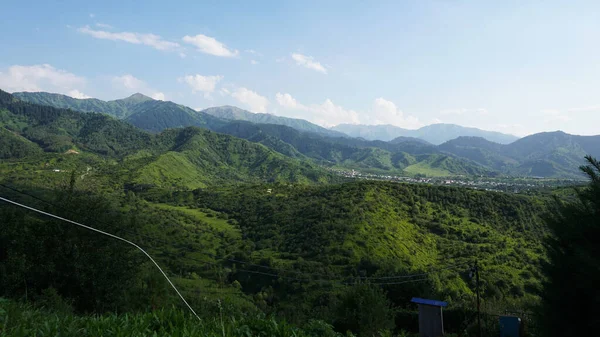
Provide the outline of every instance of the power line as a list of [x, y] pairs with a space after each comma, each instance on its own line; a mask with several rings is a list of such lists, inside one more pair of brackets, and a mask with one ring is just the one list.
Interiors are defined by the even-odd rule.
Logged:
[[29, 206], [21, 204], [11, 200], [1, 197], [0, 196], [0, 200], [47, 216], [82, 227], [87, 229], [110, 237], [124, 242], [129, 244], [140, 250], [143, 253], [150, 259], [159, 270], [166, 279], [171, 286], [179, 296], [193, 314], [200, 320], [200, 318], [193, 309], [188, 303], [175, 286], [166, 274], [158, 264], [146, 251], [136, 244], [130, 241], [120, 237], [97, 229], [62, 217], [49, 213], [45, 212]]
[[[312, 281], [324, 283], [325, 282], [335, 283], [339, 282], [346, 285], [354, 283], [343, 281], [349, 279], [370, 281], [373, 280], [377, 281], [399, 279], [403, 279], [429, 275], [438, 271], [452, 269], [465, 264], [463, 263], [441, 268], [434, 269], [424, 273], [403, 275], [397, 275], [377, 277], [349, 276], [343, 279], [337, 279], [329, 278], [329, 275], [317, 273], [308, 273], [300, 271], [270, 267], [220, 256], [204, 252], [213, 259], [218, 259], [227, 261], [275, 271], [282, 273], [292, 273], [307, 276], [313, 276], [326, 277], [326, 279], [319, 279], [301, 278], [288, 276], [284, 276], [272, 273], [237, 268], [236, 270], [249, 273], [286, 279], [297, 281], [308, 282]], [[194, 251], [189, 247], [169, 242], [134, 231], [129, 230], [122, 228], [118, 228], [123, 232], [145, 238], [149, 240], [162, 243], [167, 246], [187, 250], [189, 253]], [[31, 194], [0, 183], [0, 186], [21, 194], [25, 195], [47, 204], [58, 208], [74, 215], [86, 217], [77, 212], [48, 201]], [[191, 257], [184, 256], [184, 258], [205, 264], [220, 266], [219, 264]], [[401, 284], [405, 282], [386, 282], [384, 283], [376, 282], [372, 284]], [[108, 226], [106, 222], [96, 221], [97, 222]]]

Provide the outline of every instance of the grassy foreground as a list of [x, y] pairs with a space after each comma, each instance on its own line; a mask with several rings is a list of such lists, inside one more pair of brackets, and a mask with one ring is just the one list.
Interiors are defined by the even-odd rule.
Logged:
[[296, 327], [284, 322], [262, 316], [238, 319], [224, 316], [220, 312], [210, 313], [213, 317], [199, 320], [187, 312], [176, 309], [160, 309], [150, 312], [131, 314], [107, 314], [101, 315], [79, 316], [67, 312], [51, 311], [3, 299], [0, 299], [0, 336], [76, 336], [80, 337], [91, 336], [175, 336], [179, 337], [194, 336], [205, 337], [220, 336], [242, 336], [246, 337], [257, 336], [301, 337], [306, 336], [343, 336], [334, 332], [331, 326], [321, 321], [311, 320], [302, 328]]

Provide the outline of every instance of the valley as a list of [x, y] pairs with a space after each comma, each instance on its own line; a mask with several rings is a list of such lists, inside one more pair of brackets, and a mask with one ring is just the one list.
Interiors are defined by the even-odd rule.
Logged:
[[[464, 318], [474, 313], [475, 286], [468, 273], [477, 261], [482, 274], [481, 292], [486, 304], [486, 316], [502, 310], [534, 310], [540, 302], [545, 277], [543, 269], [548, 257], [544, 241], [550, 232], [543, 219], [557, 196], [565, 200], [574, 197], [567, 189], [584, 184], [572, 167], [578, 154], [560, 149], [566, 141], [582, 148], [594, 139], [552, 134], [555, 145], [532, 146], [527, 155], [518, 143], [536, 144], [528, 137], [506, 146], [480, 139], [461, 137], [438, 146], [413, 138], [382, 142], [300, 130], [290, 126], [208, 117], [181, 106], [174, 125], [165, 107], [169, 102], [156, 102], [135, 95], [120, 102], [93, 101], [85, 109], [112, 108], [112, 115], [72, 110], [77, 106], [69, 100], [43, 100], [53, 106], [28, 103], [0, 91], [0, 193], [3, 197], [114, 233], [143, 246], [161, 264], [188, 301], [209, 321], [215, 309], [249, 323], [259, 312], [309, 329], [308, 321], [332, 333], [352, 329], [355, 318], [343, 312], [352, 305], [343, 300], [367, 295], [371, 289], [379, 289], [372, 308], [397, 308], [381, 328], [399, 325], [414, 331], [419, 324], [409, 300], [415, 296], [442, 298], [452, 305], [447, 324], [449, 331], [474, 328], [474, 321]], [[10, 273], [0, 279], [4, 294], [29, 294], [39, 302], [52, 300], [72, 312], [105, 312], [112, 306], [134, 311], [150, 308], [182, 307], [165, 282], [139, 254], [118, 244], [4, 203], [0, 205], [0, 221], [6, 225], [0, 239], [10, 243], [0, 256], [25, 254], [24, 263], [0, 258], [0, 266]], [[532, 160], [545, 160], [542, 154], [563, 152], [559, 173], [546, 178], [508, 174], [524, 169], [514, 156], [530, 156]], [[113, 275], [98, 267], [111, 262]], [[90, 287], [96, 289], [93, 298], [84, 294]], [[60, 275], [54, 276], [54, 266], [62, 266]], [[152, 103], [158, 111], [144, 111]], [[227, 329], [235, 329], [237, 323], [231, 321]], [[39, 249], [25, 253], [35, 243]], [[163, 116], [157, 124], [151, 116]], [[128, 257], [114, 263], [115, 256]], [[18, 278], [26, 279], [25, 283], [12, 282]]]

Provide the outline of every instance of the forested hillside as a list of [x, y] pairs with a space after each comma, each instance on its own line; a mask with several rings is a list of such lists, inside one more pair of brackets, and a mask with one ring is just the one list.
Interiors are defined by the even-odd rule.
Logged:
[[[287, 157], [259, 144], [198, 128], [173, 129], [157, 135], [151, 134], [103, 114], [85, 113], [16, 101], [10, 94], [1, 93], [0, 110], [0, 136], [8, 145], [1, 150], [3, 159], [29, 157], [30, 163], [69, 158], [63, 165], [74, 165], [79, 159], [91, 161], [96, 170], [113, 171], [114, 179], [151, 186], [193, 188], [224, 182], [288, 181], [293, 182], [324, 182], [334, 178], [328, 173], [312, 164]], [[42, 152], [51, 153], [45, 156], [30, 156]]]
[[[17, 97], [34, 102], [89, 112], [105, 109], [104, 113], [119, 117], [137, 127], [155, 133], [171, 128], [195, 126], [227, 134], [261, 144], [287, 157], [312, 160], [320, 165], [347, 170], [353, 169], [385, 176], [396, 175], [446, 176], [467, 175], [498, 175], [579, 179], [583, 178], [578, 169], [586, 154], [599, 155], [600, 136], [575, 136], [560, 132], [535, 134], [518, 140], [514, 136], [448, 124], [435, 124], [415, 130], [406, 130], [387, 125], [369, 126], [353, 125], [339, 126], [340, 131], [346, 130], [350, 135], [373, 139], [387, 139], [391, 141], [371, 140], [341, 136], [339, 132], [323, 128], [303, 120], [280, 117], [267, 114], [256, 114], [231, 106], [210, 108], [200, 112], [175, 103], [156, 100], [137, 94], [125, 99], [106, 102], [93, 99], [80, 100], [61, 95], [42, 93], [17, 93]], [[364, 136], [363, 131], [370, 135], [372, 132], [399, 135], [386, 137]]]
[[578, 136], [567, 134], [563, 132], [546, 132], [525, 137], [507, 145], [496, 144], [477, 137], [461, 137], [443, 144], [439, 146], [440, 150], [469, 160], [493, 170], [510, 174], [522, 176], [555, 177], [566, 177], [580, 179], [584, 177], [578, 168], [585, 163], [584, 155], [600, 156], [600, 136]]

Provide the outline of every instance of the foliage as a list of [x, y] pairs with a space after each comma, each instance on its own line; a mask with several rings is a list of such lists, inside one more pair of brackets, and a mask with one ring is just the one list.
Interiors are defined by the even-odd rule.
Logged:
[[338, 331], [353, 331], [357, 332], [358, 336], [374, 336], [382, 332], [390, 330], [394, 328], [394, 314], [390, 303], [385, 294], [380, 287], [367, 284], [358, 284], [347, 288], [341, 295], [341, 299], [337, 309], [338, 313], [334, 325]]
[[596, 240], [600, 235], [600, 163], [591, 157], [586, 157], [589, 164], [582, 167], [582, 171], [589, 177], [589, 184], [585, 189], [578, 191], [577, 200], [564, 203], [559, 202], [555, 210], [548, 219], [548, 224], [554, 234], [547, 242], [550, 262], [545, 269], [549, 281], [544, 285], [542, 319], [545, 336], [579, 336], [588, 335], [597, 328], [600, 319], [592, 308], [600, 306], [600, 292], [597, 287], [600, 279], [600, 270], [598, 262], [600, 258], [600, 251]]
[[205, 336], [209, 337], [222, 336], [237, 336], [241, 337], [264, 336], [291, 337], [329, 337], [340, 336], [332, 331], [327, 325], [322, 324], [317, 328], [316, 323], [312, 323], [306, 330], [272, 318], [260, 317], [246, 317], [238, 318], [230, 316], [221, 317], [217, 315], [209, 316], [199, 321], [188, 313], [177, 309], [161, 309], [150, 312], [133, 314], [109, 314], [89, 316], [78, 316], [41, 309], [34, 308], [28, 305], [0, 299], [0, 335], [5, 336], [12, 336], [17, 337], [34, 335], [39, 336], [104, 336], [108, 334], [112, 336]]

